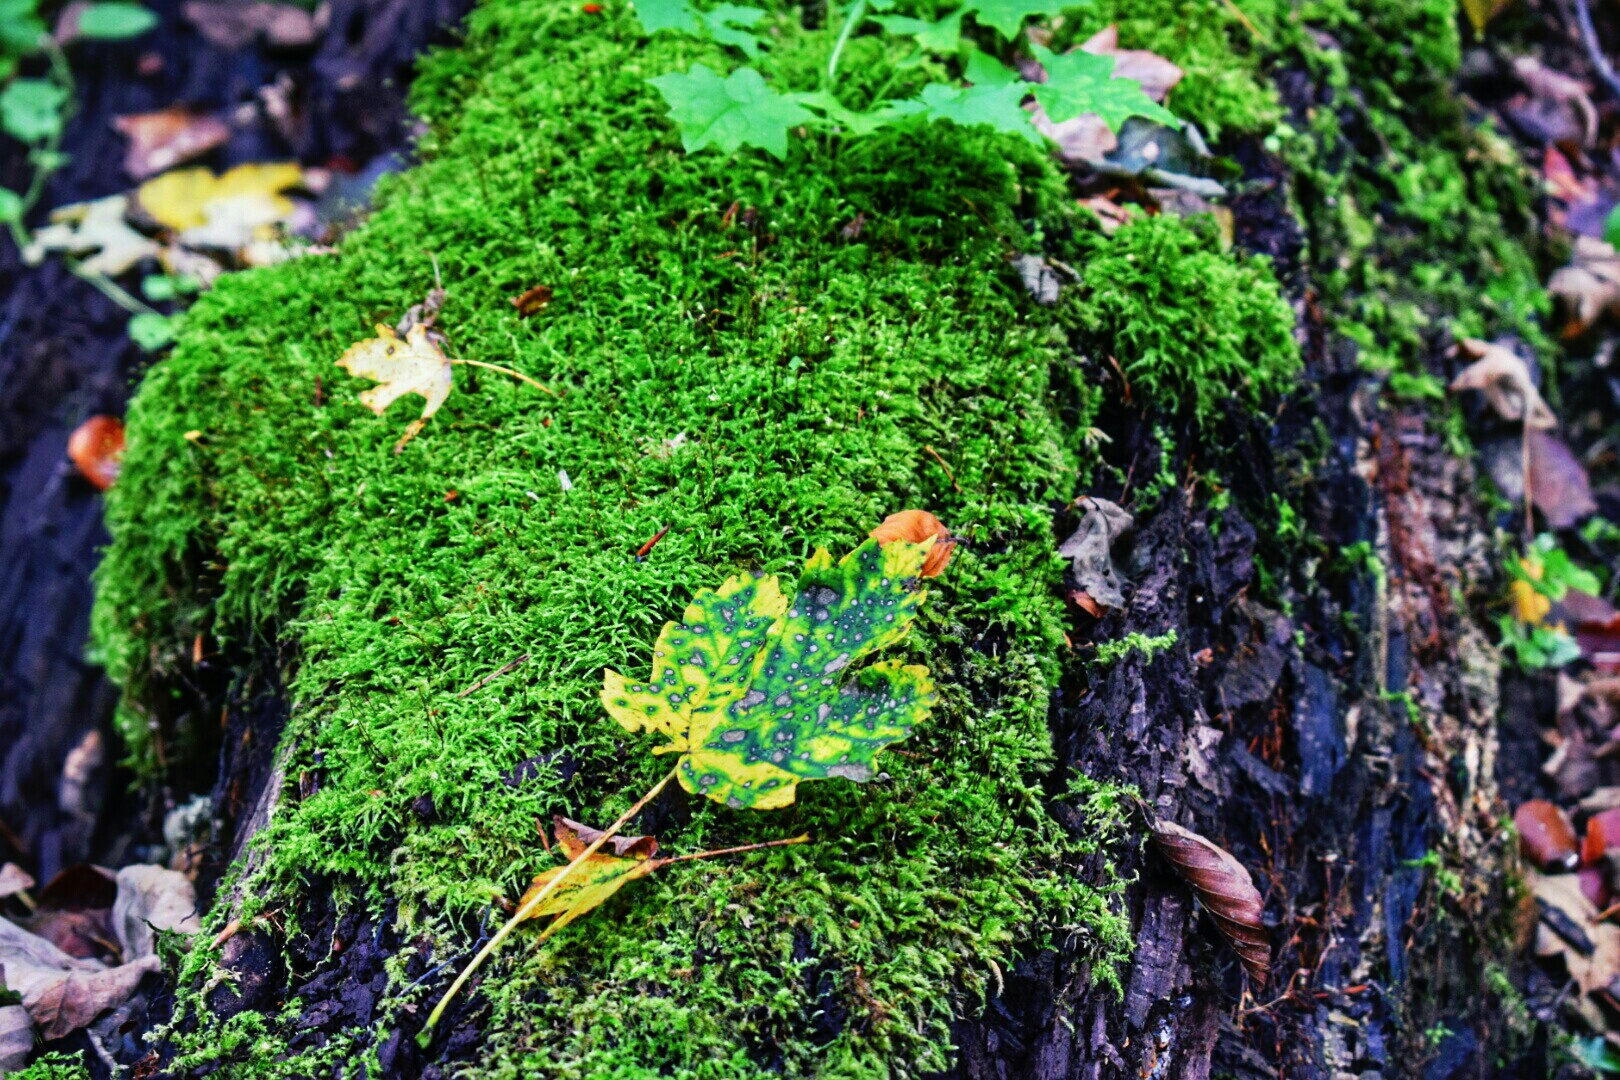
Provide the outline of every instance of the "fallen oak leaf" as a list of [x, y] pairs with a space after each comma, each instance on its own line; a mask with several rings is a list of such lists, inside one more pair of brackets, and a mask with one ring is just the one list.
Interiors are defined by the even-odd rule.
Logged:
[[377, 381], [378, 385], [360, 393], [360, 400], [378, 416], [384, 415], [391, 404], [405, 395], [418, 394], [426, 400], [421, 416], [410, 424], [394, 448], [394, 453], [399, 454], [448, 398], [453, 388], [452, 365], [463, 364], [495, 370], [519, 379], [549, 393], [549, 389], [526, 375], [498, 365], [448, 357], [433, 339], [429, 325], [423, 321], [412, 325], [403, 341], [390, 326], [376, 325], [377, 337], [359, 341], [350, 346], [335, 363], [352, 375]]
[[1150, 822], [1150, 832], [1156, 846], [1182, 879], [1187, 882], [1215, 923], [1216, 927], [1238, 954], [1243, 967], [1257, 986], [1264, 987], [1268, 981], [1270, 958], [1269, 943], [1262, 921], [1264, 904], [1248, 870], [1230, 853], [1202, 836], [1172, 822], [1154, 820]]

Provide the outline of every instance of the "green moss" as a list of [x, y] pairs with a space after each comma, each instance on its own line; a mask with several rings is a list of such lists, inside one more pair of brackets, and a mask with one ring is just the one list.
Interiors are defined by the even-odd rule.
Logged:
[[65, 1053], [53, 1052], [46, 1054], [31, 1064], [22, 1069], [6, 1073], [7, 1080], [91, 1080], [91, 1074], [79, 1057]]
[[[1058, 316], [1031, 304], [1005, 257], [1036, 220], [1054, 237], [1075, 233], [1057, 170], [1011, 140], [942, 127], [856, 143], [796, 141], [787, 162], [684, 154], [644, 77], [719, 53], [673, 36], [643, 43], [629, 14], [587, 15], [575, 3], [491, 0], [473, 16], [467, 46], [428, 63], [416, 100], [433, 125], [422, 166], [388, 183], [378, 213], [335, 254], [225, 279], [193, 308], [177, 349], [145, 378], [129, 413], [130, 447], [108, 510], [114, 542], [99, 576], [98, 647], [127, 693], [124, 732], [147, 769], [182, 768], [209, 719], [178, 712], [164, 689], [185, 675], [195, 635], [242, 650], [292, 643], [286, 772], [308, 780], [287, 794], [267, 831], [247, 910], [295, 920], [292, 900], [316, 876], [341, 883], [338, 904], [397, 915], [437, 963], [469, 952], [468, 926], [547, 864], [534, 825], [556, 811], [597, 823], [613, 817], [658, 776], [662, 765], [604, 715], [597, 699], [604, 667], [643, 670], [656, 631], [697, 590], [736, 570], [793, 571], [816, 544], [847, 550], [888, 511], [925, 504], [968, 537], [908, 648], [939, 680], [943, 704], [870, 785], [826, 784], [777, 814], [743, 814], [699, 803], [672, 814], [660, 840], [675, 852], [810, 832], [816, 844], [670, 869], [537, 950], [520, 939], [489, 970], [482, 1076], [755, 1076], [766, 1061], [790, 1075], [870, 1075], [879, 1062], [946, 1068], [952, 1019], [975, 1010], [1019, 955], [1060, 938], [1080, 944], [1105, 982], [1129, 947], [1110, 874], [1084, 876], [1096, 840], [1068, 835], [1045, 808], [1066, 790], [1050, 770], [1047, 706], [1066, 652], [1049, 507], [1071, 498], [1082, 436], [1061, 418], [1094, 413], [1097, 393], [1070, 379]], [[416, 399], [374, 418], [333, 362], [347, 344], [394, 320], [433, 284], [433, 255], [450, 294], [442, 316], [458, 355], [511, 365], [544, 381], [557, 395], [460, 368], [454, 395], [399, 457], [391, 453]], [[189, 957], [174, 1038], [187, 1064], [230, 1061], [235, 1074], [312, 1075], [361, 1053], [350, 1043], [285, 1058], [297, 1013], [215, 1020], [200, 1003], [216, 958], [203, 947]], [[771, 63], [793, 72], [831, 43], [782, 18]], [[537, 282], [556, 290], [545, 313], [523, 322], [507, 298]], [[444, 985], [407, 986], [400, 956], [385, 1018]], [[525, 652], [530, 660], [466, 698], [458, 692]], [[633, 552], [663, 526], [671, 531], [644, 562]], [[859, 242], [839, 238], [857, 213], [867, 217]], [[1083, 809], [1100, 824], [1118, 811], [1105, 801]], [[410, 807], [426, 795], [437, 813], [426, 823]]]
[[1139, 218], [1124, 226], [1086, 261], [1076, 301], [1068, 313], [1077, 329], [1091, 341], [1105, 343], [1131, 386], [1132, 395], [1170, 415], [1190, 417], [1205, 431], [1214, 430], [1233, 397], [1252, 408], [1290, 388], [1302, 365], [1293, 333], [1294, 317], [1264, 259], [1224, 254], [1208, 219], [1195, 219], [1190, 223], [1166, 216]]
[[1163, 634], [1151, 636], [1136, 631], [1122, 638], [1099, 643], [1096, 650], [1094, 661], [1098, 666], [1108, 666], [1134, 652], [1142, 653], [1145, 662], [1151, 662], [1158, 653], [1171, 647], [1178, 641], [1178, 633], [1174, 628]]

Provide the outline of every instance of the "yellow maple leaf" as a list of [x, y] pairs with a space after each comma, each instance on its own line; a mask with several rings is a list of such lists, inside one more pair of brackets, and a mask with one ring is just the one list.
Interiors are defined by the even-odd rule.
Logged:
[[429, 336], [427, 328], [419, 324], [410, 329], [405, 339], [401, 340], [394, 330], [384, 325], [377, 325], [377, 337], [356, 342], [336, 362], [352, 375], [375, 380], [378, 385], [360, 393], [360, 401], [381, 417], [393, 402], [408, 394], [419, 394], [426, 400], [421, 416], [410, 425], [395, 447], [396, 454], [417, 434], [448, 397], [453, 387], [452, 362]]
[[172, 170], [142, 184], [135, 195], [139, 204], [153, 219], [178, 232], [210, 225], [217, 229], [225, 219], [249, 218], [255, 226], [282, 220], [294, 211], [293, 204], [282, 192], [301, 183], [304, 175], [297, 163], [254, 163], [240, 165], [217, 177], [205, 167]]

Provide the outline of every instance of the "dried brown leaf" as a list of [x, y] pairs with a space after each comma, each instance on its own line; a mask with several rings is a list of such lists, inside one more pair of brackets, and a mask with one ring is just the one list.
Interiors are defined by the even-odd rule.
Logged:
[[130, 141], [124, 159], [124, 168], [133, 179], [142, 180], [199, 157], [227, 141], [230, 136], [230, 127], [212, 114], [194, 112], [184, 107], [174, 106], [159, 111], [118, 116], [113, 119], [113, 126]]
[[0, 899], [31, 889], [35, 884], [34, 878], [16, 864], [7, 862], [0, 869]]
[[261, 2], [236, 3], [190, 0], [182, 8], [185, 17], [209, 43], [227, 51], [237, 51], [262, 35], [272, 48], [300, 48], [312, 44], [320, 31], [320, 26], [310, 12], [288, 4]]
[[551, 287], [546, 285], [536, 285], [526, 290], [518, 296], [512, 298], [511, 302], [522, 318], [527, 318], [539, 312], [549, 305], [553, 297], [553, 291]]
[[1603, 315], [1620, 312], [1620, 256], [1611, 245], [1602, 240], [1586, 236], [1577, 236], [1570, 263], [1553, 274], [1547, 284], [1548, 293], [1558, 301], [1570, 320], [1563, 332], [1566, 337], [1578, 335]]
[[[122, 1004], [135, 993], [142, 978], [148, 973], [161, 971], [161, 963], [156, 956], [148, 956], [127, 964], [99, 971], [45, 971], [38, 969], [19, 972], [19, 984], [14, 986], [22, 996], [23, 1004], [46, 1040], [58, 1039], [90, 1024], [101, 1014]], [[6, 970], [9, 984], [14, 974], [8, 964]]]
[[1114, 57], [1113, 77], [1130, 79], [1139, 83], [1146, 94], [1156, 103], [1162, 103], [1168, 94], [1183, 78], [1184, 71], [1171, 61], [1148, 50], [1118, 48], [1118, 25], [1110, 25], [1090, 38], [1079, 46], [1081, 52]]
[[1070, 560], [1074, 578], [1081, 588], [1095, 603], [1114, 608], [1124, 607], [1125, 601], [1123, 590], [1124, 578], [1114, 563], [1111, 554], [1113, 545], [1134, 527], [1134, 517], [1109, 500], [1089, 497], [1079, 501], [1078, 508], [1084, 511], [1079, 527], [1058, 549], [1058, 554]]
[[1245, 970], [1257, 986], [1264, 987], [1268, 981], [1270, 960], [1269, 940], [1262, 922], [1264, 904], [1248, 870], [1230, 853], [1202, 836], [1172, 822], [1156, 821], [1151, 825], [1151, 835], [1158, 849], [1193, 890], [1219, 930], [1237, 952]]
[[1536, 954], [1543, 957], [1559, 956], [1582, 991], [1581, 1005], [1587, 1014], [1596, 1016], [1602, 1026], [1601, 1013], [1591, 1008], [1592, 1003], [1585, 1000], [1585, 995], [1605, 991], [1620, 971], [1620, 926], [1597, 920], [1598, 910], [1582, 891], [1578, 874], [1545, 875], [1531, 870], [1526, 872], [1526, 883], [1543, 913], [1537, 928]]
[[1534, 429], [1529, 436], [1529, 461], [1528, 476], [1531, 497], [1536, 507], [1542, 512], [1551, 528], [1562, 529], [1571, 527], [1598, 510], [1592, 495], [1587, 470], [1563, 441], [1544, 431]]
[[1504, 419], [1511, 421], [1525, 420], [1534, 429], [1550, 429], [1556, 427], [1556, 417], [1542, 398], [1530, 377], [1527, 364], [1508, 347], [1470, 338], [1459, 343], [1462, 354], [1474, 360], [1450, 384], [1451, 391], [1474, 390], [1482, 392], [1493, 409]]

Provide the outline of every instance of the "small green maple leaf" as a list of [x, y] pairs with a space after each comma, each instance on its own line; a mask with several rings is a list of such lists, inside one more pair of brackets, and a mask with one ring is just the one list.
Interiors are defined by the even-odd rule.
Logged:
[[1034, 95], [1055, 124], [1088, 114], [1096, 114], [1116, 133], [1129, 116], [1141, 116], [1159, 123], [1176, 126], [1180, 123], [1173, 113], [1153, 101], [1135, 80], [1113, 76], [1115, 58], [1076, 50], [1059, 56], [1041, 45], [1032, 45], [1033, 53], [1047, 72], [1047, 81], [1033, 88]]
[[788, 128], [815, 121], [815, 117], [794, 99], [771, 90], [757, 70], [744, 66], [724, 79], [705, 65], [696, 63], [686, 72], [672, 73], [648, 80], [658, 89], [670, 107], [669, 115], [680, 126], [683, 146], [690, 153], [711, 145], [728, 154], [746, 145], [763, 148], [781, 160], [786, 156]]
[[635, 0], [634, 9], [648, 36], [667, 31], [707, 37], [720, 44], [738, 48], [751, 59], [756, 58], [760, 50], [760, 40], [749, 30], [765, 17], [766, 12], [761, 8], [722, 3], [707, 12], [699, 10], [685, 0]]
[[644, 30], [648, 36], [664, 31], [670, 31], [695, 35], [701, 32], [697, 11], [685, 0], [634, 0], [633, 9]]
[[937, 21], [932, 22], [907, 16], [878, 16], [874, 19], [888, 32], [899, 35], [912, 36], [922, 48], [938, 53], [953, 53], [957, 51], [961, 38], [961, 23], [967, 9], [960, 9]]
[[978, 85], [962, 88], [952, 87], [939, 83], [930, 83], [923, 88], [918, 100], [926, 109], [925, 118], [935, 121], [946, 120], [963, 126], [988, 125], [996, 130], [1018, 135], [1037, 145], [1044, 146], [1041, 135], [1035, 131], [1026, 112], [1021, 107], [1020, 102], [1029, 88], [1026, 84]]
[[1025, 19], [1030, 16], [1054, 16], [1062, 13], [1066, 8], [1084, 6], [1074, 0], [973, 0], [962, 9], [973, 14], [980, 25], [992, 27], [1010, 42], [1017, 36]]
[[607, 711], [628, 731], [655, 731], [670, 740], [653, 752], [681, 754], [676, 771], [683, 788], [737, 808], [771, 809], [792, 804], [799, 780], [838, 777], [863, 782], [874, 776], [873, 759], [883, 747], [907, 736], [928, 714], [937, 696], [926, 668], [888, 659], [843, 680], [839, 675], [867, 655], [903, 639], [925, 597], [918, 576], [931, 544], [868, 541], [836, 563], [824, 548], [808, 561], [791, 598], [783, 593], [776, 577], [734, 576], [716, 590], [702, 590], [683, 613], [683, 622], [666, 624], [655, 646], [650, 681], [633, 683], [612, 669], [606, 672], [601, 698]]

